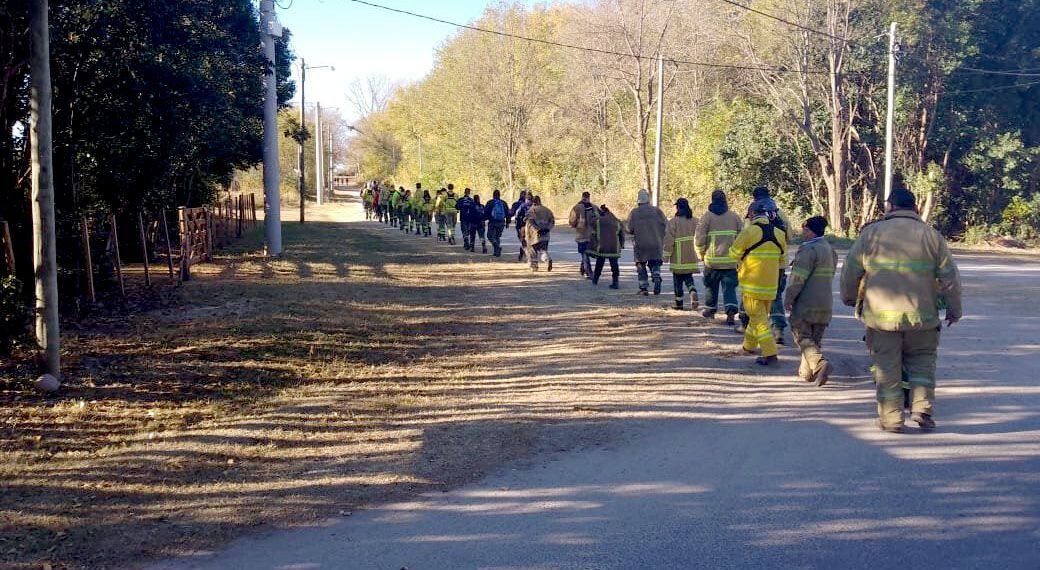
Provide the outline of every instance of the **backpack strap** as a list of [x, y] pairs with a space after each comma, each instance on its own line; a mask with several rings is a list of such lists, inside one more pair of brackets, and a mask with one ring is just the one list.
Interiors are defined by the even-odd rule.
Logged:
[[785, 253], [784, 247], [780, 243], [776, 237], [775, 233], [776, 227], [771, 223], [767, 224], [761, 225], [762, 233], [760, 240], [746, 249], [741, 258], [741, 262], [754, 250], [767, 243], [772, 243], [776, 245], [780, 251], [781, 256]]

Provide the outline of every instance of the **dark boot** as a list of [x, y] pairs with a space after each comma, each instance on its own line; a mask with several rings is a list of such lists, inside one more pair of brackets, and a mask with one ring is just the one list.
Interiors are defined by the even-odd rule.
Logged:
[[727, 312], [725, 323], [726, 326], [735, 326], [736, 324], [735, 318], [735, 314], [731, 312]]
[[612, 276], [612, 283], [609, 288], [614, 289], [619, 289], [619, 278], [617, 275], [613, 275], [615, 276]]
[[763, 357], [765, 356], [756, 358], [756, 364], [763, 366], [773, 366], [779, 363], [778, 356], [773, 356]]
[[675, 299], [673, 308], [676, 310], [682, 311], [684, 308], [684, 303], [683, 301], [680, 297], [679, 299]]
[[662, 287], [662, 278], [653, 278], [653, 295], [660, 295]]
[[485, 241], [482, 241], [482, 252], [483, 254], [487, 254], [488, 252], [487, 245]]
[[706, 319], [713, 319], [715, 318], [716, 310], [712, 309], [706, 309], [701, 312], [701, 316]]
[[936, 425], [930, 414], [922, 413], [913, 413], [910, 419], [918, 424], [921, 429], [928, 430], [935, 429]]

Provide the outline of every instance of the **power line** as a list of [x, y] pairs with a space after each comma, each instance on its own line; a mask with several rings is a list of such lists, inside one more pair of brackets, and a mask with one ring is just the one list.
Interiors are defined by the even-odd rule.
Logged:
[[[355, 3], [379, 9], [474, 31], [525, 41], [558, 47], [600, 54], [635, 58], [641, 60], [656, 60], [658, 57], [639, 54], [629, 54], [602, 49], [569, 44], [531, 37], [459, 23], [363, 0], [348, 0]], [[717, 63], [664, 58], [666, 62], [677, 65], [687, 65], [711, 68], [730, 69], [750, 71], [765, 71], [779, 73], [829, 74], [830, 70], [814, 69], [802, 70], [785, 68]], [[872, 72], [844, 71], [844, 75], [868, 75]]]
[[979, 74], [1000, 75], [1004, 76], [1025, 77], [1033, 77], [1040, 78], [1040, 73], [1031, 72], [1032, 70], [1023, 69], [1017, 70], [995, 70], [966, 67], [961, 67], [953, 73], [962, 72], [969, 72]]
[[1005, 90], [1028, 87], [1036, 85], [1040, 85], [1040, 81], [1034, 81], [1025, 83], [1009, 85], [984, 88], [950, 91], [944, 92], [944, 95], [964, 94], [971, 93], [987, 92]]
[[853, 42], [849, 39], [834, 35], [824, 31], [811, 28], [766, 12], [757, 9], [747, 5], [742, 4], [733, 0], [721, 0], [722, 2], [762, 16], [771, 19], [781, 22], [808, 32], [838, 40], [851, 45]]

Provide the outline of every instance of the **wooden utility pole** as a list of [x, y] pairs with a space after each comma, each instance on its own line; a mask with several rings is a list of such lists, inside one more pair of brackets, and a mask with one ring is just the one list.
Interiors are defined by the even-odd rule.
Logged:
[[[305, 175], [305, 141], [301, 140], [299, 143], [298, 156], [298, 166], [299, 174], [298, 187], [300, 203], [299, 220], [301, 224], [305, 223], [305, 204], [306, 198]], [[307, 67], [304, 59], [300, 58], [300, 65], [301, 74], [300, 87], [300, 92], [301, 96], [300, 107], [300, 126], [306, 132], [305, 94], [306, 76]]]
[[52, 152], [52, 128], [51, 115], [52, 99], [49, 54], [48, 0], [30, 0], [30, 7], [30, 118], [33, 242], [33, 251], [35, 270], [35, 327], [37, 344], [44, 353], [45, 371], [60, 380], [60, 353], [59, 302], [58, 298]]

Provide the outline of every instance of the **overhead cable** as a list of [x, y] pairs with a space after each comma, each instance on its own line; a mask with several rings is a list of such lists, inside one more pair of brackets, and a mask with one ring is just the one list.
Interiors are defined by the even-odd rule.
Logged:
[[[657, 55], [631, 54], [596, 48], [582, 46], [529, 37], [502, 31], [473, 26], [383, 5], [363, 0], [347, 0], [356, 3], [375, 8], [474, 31], [525, 41], [558, 47], [588, 52], [642, 60], [657, 60]], [[674, 59], [665, 57], [666, 62], [676, 65], [686, 65], [713, 68], [784, 73], [829, 74], [830, 70], [822, 69], [809, 69], [803, 70], [787, 68], [747, 65], [728, 64]], [[849, 71], [843, 71], [844, 75], [867, 75], [873, 72]]]

